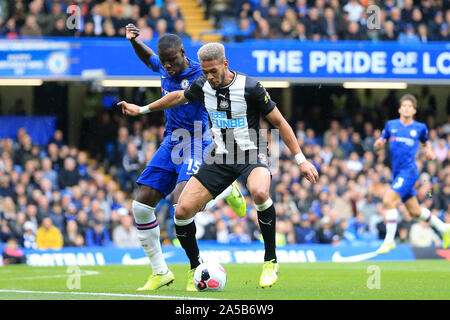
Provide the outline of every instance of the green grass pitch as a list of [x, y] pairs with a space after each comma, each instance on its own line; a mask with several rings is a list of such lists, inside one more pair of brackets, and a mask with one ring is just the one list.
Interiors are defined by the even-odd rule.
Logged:
[[38, 300], [43, 299], [86, 300], [90, 299], [101, 300], [106, 299], [121, 300], [130, 299], [135, 300], [142, 299], [153, 300], [164, 299], [175, 300], [179, 299], [298, 300], [389, 300], [397, 299], [406, 300], [448, 300], [450, 296], [450, 262], [445, 260], [419, 260], [404, 262], [321, 263], [308, 263], [300, 264], [290, 263], [280, 264], [279, 279], [273, 287], [264, 289], [257, 287], [262, 264], [224, 264], [228, 277], [225, 289], [221, 292], [185, 292], [188, 264], [169, 265], [175, 276], [175, 282], [158, 290], [142, 294], [135, 290], [144, 284], [151, 270], [149, 266], [126, 266], [118, 265], [96, 266], [83, 266], [78, 268], [58, 267], [0, 266], [0, 300]]

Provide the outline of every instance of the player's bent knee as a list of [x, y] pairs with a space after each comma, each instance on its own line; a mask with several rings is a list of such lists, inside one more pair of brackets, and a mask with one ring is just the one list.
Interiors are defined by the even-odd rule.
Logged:
[[269, 191], [267, 188], [263, 187], [259, 187], [252, 190], [251, 189], [251, 193], [253, 200], [256, 204], [260, 204], [265, 202], [269, 197]]
[[175, 208], [174, 214], [174, 218], [178, 220], [187, 220], [191, 218], [195, 215], [195, 212], [188, 207], [182, 204], [178, 204]]

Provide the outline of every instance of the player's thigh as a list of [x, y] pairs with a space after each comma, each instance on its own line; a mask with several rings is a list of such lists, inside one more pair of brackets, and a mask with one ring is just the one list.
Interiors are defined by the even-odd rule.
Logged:
[[177, 204], [181, 195], [181, 194], [188, 182], [188, 180], [184, 180], [177, 183], [173, 192], [173, 203], [176, 204]]
[[137, 191], [136, 200], [137, 201], [141, 203], [145, 204], [151, 207], [155, 207], [158, 203], [163, 197], [162, 193], [154, 188], [146, 185], [140, 184]]
[[405, 206], [410, 214], [415, 217], [416, 217], [420, 216], [421, 212], [421, 207], [416, 196], [413, 196], [406, 201], [404, 202]]
[[169, 171], [165, 169], [148, 165], [141, 174], [137, 181], [139, 187], [136, 200], [150, 206], [155, 207], [160, 200], [168, 195], [173, 192], [176, 185], [177, 175], [175, 171]]
[[184, 187], [178, 200], [178, 203], [175, 210], [175, 218], [184, 220], [192, 218], [198, 212], [204, 207], [206, 203], [210, 201], [213, 197], [212, 195], [197, 178], [191, 177]]
[[257, 204], [261, 204], [265, 202], [270, 196], [271, 173], [267, 167], [263, 166], [259, 166], [253, 168], [249, 173], [246, 179], [246, 185], [252, 197], [253, 201]]

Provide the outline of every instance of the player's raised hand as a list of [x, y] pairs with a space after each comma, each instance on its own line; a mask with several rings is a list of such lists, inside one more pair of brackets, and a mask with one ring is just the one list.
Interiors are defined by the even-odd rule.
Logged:
[[128, 103], [125, 101], [121, 101], [116, 105], [121, 106], [122, 110], [122, 113], [125, 115], [136, 116], [140, 114], [139, 109], [140, 111], [140, 107], [139, 106], [134, 104]]
[[436, 155], [435, 154], [431, 148], [426, 148], [425, 151], [425, 155], [428, 160], [434, 160], [436, 159]]
[[313, 183], [316, 183], [318, 180], [319, 176], [318, 172], [316, 168], [313, 164], [308, 161], [303, 161], [299, 166], [301, 172], [304, 177], [309, 181]]
[[384, 139], [380, 137], [380, 138], [377, 139], [374, 144], [374, 149], [377, 153], [386, 143], [386, 139]]
[[126, 25], [126, 39], [131, 40], [133, 40], [139, 36], [139, 30], [135, 25], [130, 23], [131, 24]]

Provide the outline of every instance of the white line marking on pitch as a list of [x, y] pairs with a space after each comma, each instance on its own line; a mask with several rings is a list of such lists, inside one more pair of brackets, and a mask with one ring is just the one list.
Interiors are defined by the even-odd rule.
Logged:
[[[72, 275], [70, 274], [59, 274], [55, 275], [51, 275], [35, 276], [26, 277], [10, 278], [0, 278], [0, 282], [2, 280], [30, 280], [39, 279], [56, 278], [67, 277]], [[86, 270], [87, 271], [82, 270], [84, 271], [80, 271], [80, 276], [88, 276], [93, 275], [97, 275], [101, 272], [96, 271], [92, 271]]]
[[83, 292], [70, 292], [48, 291], [41, 291], [19, 290], [10, 290], [0, 289], [0, 293], [19, 293], [42, 294], [66, 295], [83, 295], [98, 296], [121, 297], [145, 298], [156, 299], [163, 299], [186, 300], [219, 300], [212, 298], [208, 298], [177, 296], [167, 296], [149, 295], [127, 294], [105, 293]]

